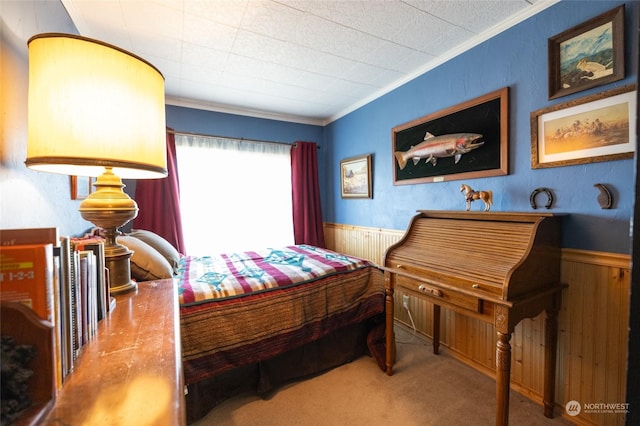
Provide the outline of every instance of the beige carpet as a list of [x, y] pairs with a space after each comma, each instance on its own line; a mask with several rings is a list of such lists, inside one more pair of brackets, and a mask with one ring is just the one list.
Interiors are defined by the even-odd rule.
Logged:
[[[195, 425], [310, 426], [348, 425], [353, 426], [495, 425], [495, 381], [449, 356], [444, 347], [439, 356], [432, 353], [431, 342], [415, 337], [401, 328], [397, 328], [397, 358], [393, 376], [388, 376], [379, 369], [372, 358], [366, 356], [313, 378], [284, 386], [265, 399], [253, 396], [241, 396], [228, 400], [214, 409]], [[558, 415], [553, 419], [544, 418], [542, 407], [512, 390], [510, 400], [510, 424], [518, 426], [553, 425], [572, 424]]]

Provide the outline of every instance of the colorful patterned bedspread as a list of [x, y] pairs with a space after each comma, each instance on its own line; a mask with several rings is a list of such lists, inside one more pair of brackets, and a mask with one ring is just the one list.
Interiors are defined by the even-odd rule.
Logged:
[[184, 257], [181, 261], [178, 277], [178, 288], [180, 305], [188, 305], [216, 299], [218, 300], [295, 285], [313, 280], [319, 277], [353, 270], [372, 265], [368, 261], [308, 245], [299, 245], [255, 251], [200, 257]]
[[301, 245], [256, 252], [251, 252], [210, 257], [188, 257], [183, 260], [181, 269], [176, 281], [180, 297], [180, 317], [184, 378], [187, 385], [241, 366], [256, 363], [318, 339], [352, 324], [368, 323], [384, 314], [385, 293], [383, 272], [369, 262], [312, 246]]

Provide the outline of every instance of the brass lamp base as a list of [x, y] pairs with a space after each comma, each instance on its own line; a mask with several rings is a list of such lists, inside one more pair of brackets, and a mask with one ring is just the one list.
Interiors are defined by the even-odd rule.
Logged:
[[138, 211], [137, 204], [123, 191], [124, 185], [119, 177], [113, 173], [112, 168], [105, 166], [105, 171], [94, 183], [95, 191], [80, 204], [79, 210], [83, 218], [91, 222], [104, 230], [105, 244], [105, 265], [109, 269], [110, 295], [137, 290], [137, 284], [131, 280], [130, 265], [130, 258], [133, 252], [126, 247], [117, 243], [116, 238], [119, 233], [118, 228], [124, 225], [137, 216]]
[[[108, 247], [105, 244], [105, 266], [109, 269], [110, 289], [110, 294], [113, 295], [137, 290], [137, 283], [130, 278], [130, 258], [134, 252], [119, 244], [116, 244]], [[106, 235], [107, 230], [104, 231]]]

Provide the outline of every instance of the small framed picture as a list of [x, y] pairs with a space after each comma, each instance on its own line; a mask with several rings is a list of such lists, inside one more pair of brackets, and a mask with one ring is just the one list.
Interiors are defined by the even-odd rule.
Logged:
[[71, 198], [73, 200], [81, 200], [87, 198], [92, 192], [93, 177], [70, 176]]
[[548, 39], [549, 93], [549, 100], [612, 82], [623, 79], [625, 75], [624, 56], [624, 4]]
[[372, 184], [371, 161], [371, 154], [345, 159], [340, 162], [340, 168], [341, 198], [372, 198]]
[[531, 169], [545, 168], [633, 158], [635, 149], [636, 119], [636, 96], [635, 85], [629, 85], [550, 107], [531, 112]]

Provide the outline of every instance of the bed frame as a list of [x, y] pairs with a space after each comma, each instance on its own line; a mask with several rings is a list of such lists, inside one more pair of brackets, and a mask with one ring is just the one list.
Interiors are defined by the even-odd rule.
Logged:
[[[383, 372], [385, 368], [384, 331], [384, 273], [368, 261], [309, 246], [291, 246], [268, 254], [253, 252], [210, 258], [184, 259], [182, 272], [177, 279], [181, 298], [180, 315], [184, 374], [187, 387], [186, 402], [187, 420], [190, 424], [201, 418], [217, 405], [233, 396], [247, 393], [266, 397], [283, 384], [318, 374], [368, 354], [373, 355], [372, 368], [377, 364]], [[230, 278], [224, 284], [211, 280], [212, 276]], [[209, 298], [203, 297], [214, 290], [225, 295]], [[270, 288], [253, 291], [255, 282]], [[278, 256], [291, 254], [291, 263], [285, 262]], [[256, 275], [247, 275], [257, 270], [261, 272]], [[252, 291], [242, 293], [247, 287]], [[239, 272], [244, 267], [245, 274]]]
[[[267, 399], [280, 387], [288, 383], [312, 377], [364, 356], [371, 355], [375, 350], [384, 355], [384, 313], [362, 323], [346, 327], [320, 339], [263, 361], [238, 368], [187, 386], [188, 392], [185, 397], [186, 403], [187, 423], [191, 424], [199, 420], [218, 405], [226, 400], [239, 395], [255, 395]], [[372, 334], [379, 335], [378, 341], [371, 339]], [[374, 331], [377, 327], [381, 330], [378, 334]], [[372, 369], [377, 361], [372, 359]]]

